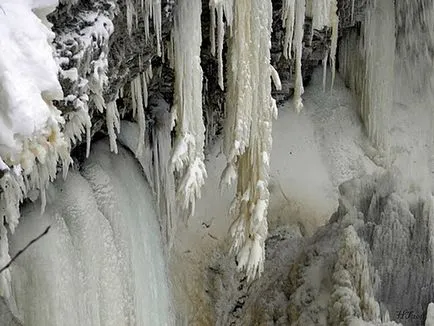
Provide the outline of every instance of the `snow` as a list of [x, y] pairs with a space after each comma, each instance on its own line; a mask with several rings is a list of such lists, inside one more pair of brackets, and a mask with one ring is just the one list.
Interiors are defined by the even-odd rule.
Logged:
[[[1, 105], [0, 118], [0, 157], [9, 165], [19, 164], [24, 139], [36, 138], [40, 135], [49, 134], [53, 124], [61, 123], [60, 113], [52, 106], [51, 101], [63, 99], [62, 89], [57, 79], [57, 67], [52, 57], [52, 50], [50, 43], [55, 35], [44, 26], [25, 3], [7, 1], [2, 3], [2, 18], [0, 22], [1, 45], [0, 63]], [[26, 20], [26, 24], [20, 23]]]

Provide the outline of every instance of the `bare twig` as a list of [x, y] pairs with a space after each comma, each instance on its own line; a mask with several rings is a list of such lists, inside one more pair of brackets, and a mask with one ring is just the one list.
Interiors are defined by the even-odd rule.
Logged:
[[11, 264], [24, 252], [34, 243], [40, 239], [47, 234], [51, 226], [51, 225], [47, 227], [43, 233], [42, 233], [37, 237], [29, 242], [22, 250], [18, 251], [16, 255], [13, 257], [11, 259], [4, 267], [0, 269], [0, 274], [5, 270], [10, 267]]

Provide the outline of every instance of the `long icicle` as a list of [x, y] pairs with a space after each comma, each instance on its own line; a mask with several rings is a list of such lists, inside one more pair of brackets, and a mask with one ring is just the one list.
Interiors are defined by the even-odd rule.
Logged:
[[294, 33], [294, 40], [293, 38], [295, 53], [295, 75], [296, 73], [294, 92], [294, 106], [297, 112], [300, 112], [303, 107], [301, 95], [305, 92], [304, 91], [302, 73], [302, 60], [303, 44], [304, 28], [306, 5], [305, 0], [296, 0], [295, 28]]
[[276, 81], [276, 85], [281, 85], [277, 75], [270, 65], [270, 56], [272, 12], [272, 5], [271, 0], [236, 0], [234, 4], [233, 33], [229, 41], [227, 111], [225, 130], [224, 150], [227, 160], [227, 166], [222, 175], [222, 184], [229, 184], [237, 177], [237, 185], [236, 196], [230, 209], [230, 213], [234, 220], [230, 230], [233, 240], [232, 251], [237, 254], [238, 268], [246, 271], [249, 281], [262, 273], [265, 256], [264, 246], [267, 235], [267, 221], [266, 217], [269, 199], [268, 183], [269, 175], [269, 158], [272, 142], [271, 135], [272, 119], [277, 113], [275, 102], [271, 96], [271, 74]]
[[189, 215], [194, 214], [196, 198], [200, 198], [200, 190], [207, 175], [204, 162], [204, 156], [205, 128], [202, 115], [202, 81], [203, 75], [200, 63], [201, 39], [201, 0], [180, 0], [175, 15], [171, 41], [173, 48], [173, 64], [175, 72], [174, 95], [174, 108], [176, 120], [176, 139], [170, 163], [173, 169], [179, 172], [181, 176], [177, 190], [177, 196], [184, 209], [188, 210]]

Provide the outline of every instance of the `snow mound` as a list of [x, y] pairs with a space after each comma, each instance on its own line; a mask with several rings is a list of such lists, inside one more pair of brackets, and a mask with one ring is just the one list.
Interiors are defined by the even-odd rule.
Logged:
[[[32, 191], [41, 196], [42, 211], [45, 205], [45, 189], [50, 181], [55, 179], [57, 172], [57, 163], [60, 157], [63, 163], [65, 175], [70, 162], [69, 151], [61, 130], [64, 121], [59, 110], [53, 105], [53, 101], [63, 99], [63, 92], [57, 76], [58, 70], [51, 45], [54, 35], [45, 16], [57, 6], [57, 1], [52, 0], [30, 1], [1, 0], [0, 5], [0, 71], [0, 214], [6, 223], [0, 225], [0, 266], [4, 266], [9, 258], [6, 224], [12, 233], [18, 223], [19, 215], [19, 203], [27, 196], [33, 197]], [[10, 274], [6, 271], [0, 277], [0, 295], [8, 297], [7, 285]]]

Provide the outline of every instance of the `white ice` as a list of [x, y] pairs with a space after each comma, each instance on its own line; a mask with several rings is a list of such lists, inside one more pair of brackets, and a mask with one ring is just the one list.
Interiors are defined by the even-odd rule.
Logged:
[[50, 224], [50, 232], [21, 256], [12, 267], [12, 295], [10, 299], [12, 310], [26, 326], [51, 326], [66, 325], [70, 326], [103, 325], [171, 325], [168, 285], [160, 238], [160, 232], [152, 196], [139, 165], [128, 151], [120, 147], [118, 155], [111, 154], [107, 141], [94, 144], [91, 156], [80, 173], [72, 170], [65, 182], [56, 182], [49, 191], [49, 202], [45, 214], [40, 216], [38, 207], [33, 204], [24, 207], [22, 221], [11, 240], [11, 254], [15, 253]]

